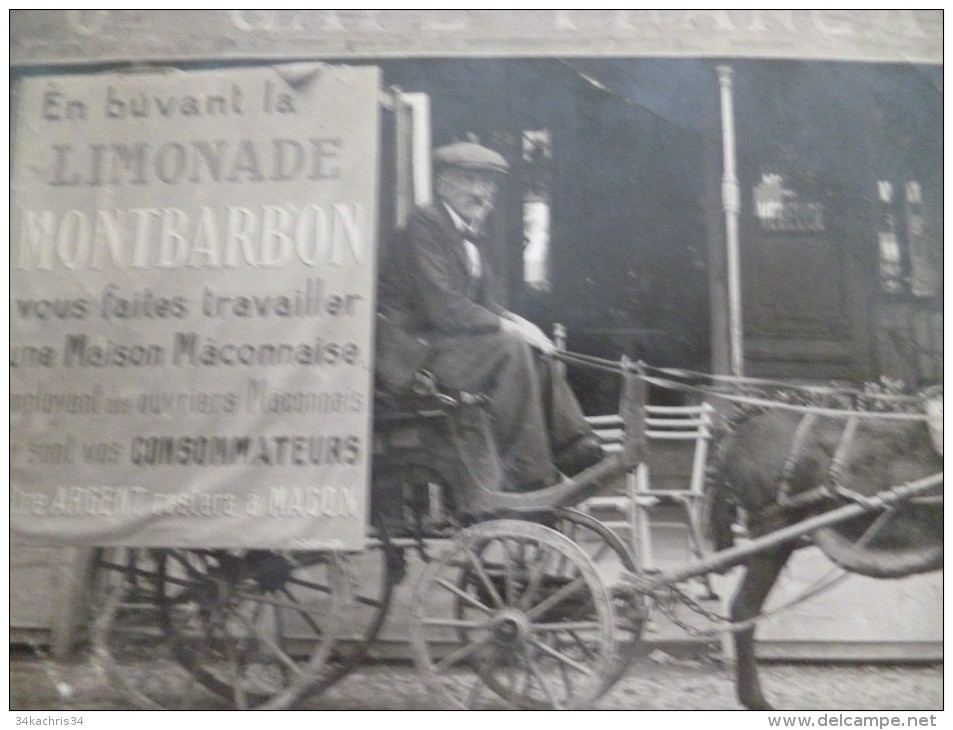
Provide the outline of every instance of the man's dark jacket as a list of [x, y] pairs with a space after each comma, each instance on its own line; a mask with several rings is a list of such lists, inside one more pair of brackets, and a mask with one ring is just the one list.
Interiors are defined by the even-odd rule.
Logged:
[[552, 447], [570, 443], [590, 431], [572, 391], [551, 359], [536, 356], [521, 334], [501, 329], [501, 309], [488, 295], [492, 279], [483, 256], [481, 278], [472, 276], [463, 236], [442, 203], [416, 209], [410, 216], [406, 230], [394, 240], [392, 250], [385, 256], [380, 276], [379, 300], [381, 312], [399, 328], [429, 340], [429, 350], [418, 365], [424, 365], [444, 387], [486, 395], [504, 475], [505, 489], [525, 490], [554, 483], [556, 476]]
[[482, 278], [471, 277], [463, 235], [455, 226], [445, 206], [439, 203], [418, 208], [410, 215], [406, 229], [396, 236], [382, 264], [379, 293], [381, 309], [407, 329], [423, 333], [430, 332], [451, 335], [494, 332], [499, 330], [501, 308], [489, 299], [492, 275], [486, 264], [486, 256], [482, 257]]

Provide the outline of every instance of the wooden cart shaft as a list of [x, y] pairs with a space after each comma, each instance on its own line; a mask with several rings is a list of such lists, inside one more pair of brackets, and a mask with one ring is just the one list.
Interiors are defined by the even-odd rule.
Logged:
[[[851, 503], [753, 539], [744, 544], [714, 553], [702, 560], [647, 578], [643, 575], [628, 573], [622, 578], [643, 592], [650, 593], [662, 587], [742, 564], [755, 555], [796, 540], [818, 529], [835, 525], [872, 511], [870, 507], [857, 503]], [[943, 474], [939, 473], [880, 492], [869, 499], [872, 504], [880, 503], [885, 507], [905, 502], [925, 494], [943, 483]]]

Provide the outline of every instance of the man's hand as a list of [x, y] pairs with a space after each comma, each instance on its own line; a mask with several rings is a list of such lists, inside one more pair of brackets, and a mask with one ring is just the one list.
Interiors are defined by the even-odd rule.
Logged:
[[519, 334], [532, 347], [547, 355], [555, 354], [556, 349], [554, 344], [543, 332], [539, 327], [525, 319], [510, 312], [506, 312], [501, 315], [501, 330]]

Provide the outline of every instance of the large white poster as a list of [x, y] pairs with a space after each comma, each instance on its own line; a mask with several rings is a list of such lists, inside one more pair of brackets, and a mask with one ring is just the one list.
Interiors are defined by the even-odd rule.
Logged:
[[370, 456], [371, 373], [377, 215], [379, 79], [377, 69], [306, 64], [213, 71], [38, 77], [23, 80], [15, 94], [11, 245], [11, 521], [15, 532], [60, 542], [164, 546], [357, 548], [363, 546]]

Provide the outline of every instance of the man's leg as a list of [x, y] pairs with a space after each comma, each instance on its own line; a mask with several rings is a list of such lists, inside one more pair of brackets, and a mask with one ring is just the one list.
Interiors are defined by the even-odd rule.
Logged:
[[547, 434], [546, 421], [542, 406], [543, 395], [531, 349], [520, 336], [509, 333], [494, 333], [434, 338], [434, 353], [427, 365], [439, 382], [447, 387], [486, 395], [491, 400], [489, 405], [497, 445], [504, 468], [504, 475], [507, 488], [514, 491], [547, 486], [555, 482], [557, 477]]
[[536, 362], [542, 385], [550, 442], [556, 465], [562, 473], [573, 476], [601, 460], [603, 453], [600, 441], [587, 421], [577, 399], [556, 360], [537, 353]]
[[536, 353], [535, 358], [543, 393], [544, 405], [551, 442], [553, 450], [557, 452], [571, 445], [581, 438], [593, 435], [593, 431], [587, 422], [581, 407], [556, 359]]

